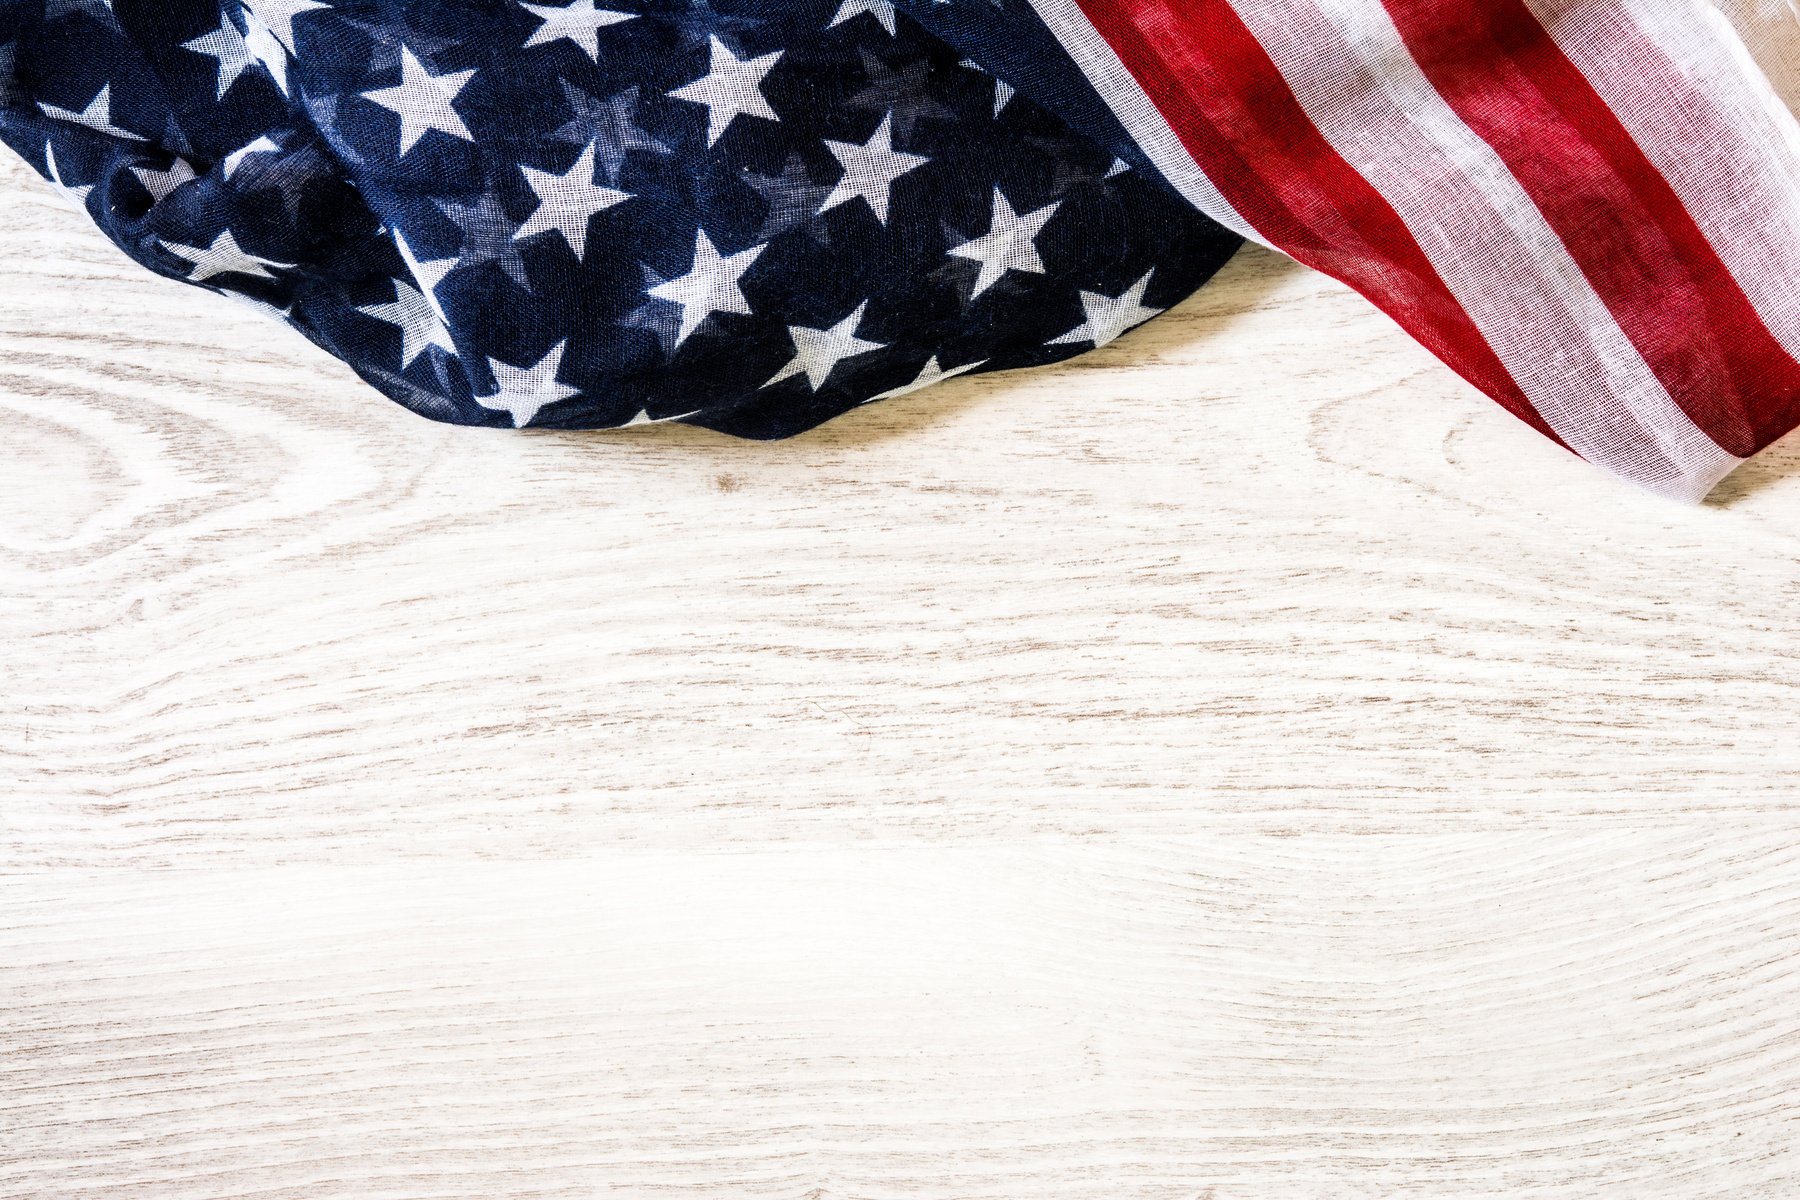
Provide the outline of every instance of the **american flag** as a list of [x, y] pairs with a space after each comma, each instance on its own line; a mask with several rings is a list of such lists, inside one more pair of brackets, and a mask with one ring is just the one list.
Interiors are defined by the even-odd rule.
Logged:
[[0, 134], [151, 270], [248, 299], [299, 328], [392, 398], [431, 418], [473, 424], [581, 428], [679, 420], [749, 437], [786, 437], [858, 406], [961, 375], [1054, 362], [1111, 342], [1197, 289], [1248, 238], [1346, 282], [1497, 403], [1583, 458], [1656, 492], [1692, 501], [1800, 421], [1800, 131], [1790, 107], [1800, 88], [1800, 19], [1785, 0], [455, 0], [0, 0]]

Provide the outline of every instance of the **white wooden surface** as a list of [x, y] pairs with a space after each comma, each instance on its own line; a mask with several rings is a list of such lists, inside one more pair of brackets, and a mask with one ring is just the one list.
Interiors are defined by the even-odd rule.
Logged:
[[0, 182], [0, 1197], [705, 1197], [1168, 1200], [1420, 1196], [1790, 1197], [1800, 1193], [1800, 451], [1779, 447], [1691, 510], [1613, 484], [1488, 405], [1343, 289], [1255, 251], [1176, 314], [1063, 371], [968, 381], [865, 409], [791, 443], [753, 444], [671, 426], [595, 435], [483, 433], [426, 424], [255, 313], [141, 273], [12, 162]]

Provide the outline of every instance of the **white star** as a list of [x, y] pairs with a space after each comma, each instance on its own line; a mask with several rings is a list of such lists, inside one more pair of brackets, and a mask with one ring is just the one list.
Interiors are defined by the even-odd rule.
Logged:
[[896, 179], [929, 163], [928, 157], [895, 151], [892, 146], [891, 131], [892, 114], [888, 113], [868, 141], [862, 145], [828, 140], [824, 143], [843, 168], [844, 174], [821, 208], [821, 212], [863, 198], [884, 225], [888, 219], [891, 188]]
[[432, 302], [419, 291], [404, 281], [394, 280], [395, 299], [392, 303], [362, 307], [356, 310], [370, 317], [398, 326], [402, 333], [402, 369], [407, 368], [432, 345], [452, 355], [456, 354], [456, 348]]
[[648, 289], [649, 296], [681, 305], [684, 310], [675, 344], [677, 348], [714, 313], [752, 315], [753, 311], [743, 294], [739, 281], [767, 247], [767, 243], [727, 256], [721, 256], [702, 228], [697, 233], [692, 265], [688, 273]]
[[131, 141], [144, 141], [149, 140], [112, 124], [110, 87], [109, 83], [102, 87], [86, 108], [78, 112], [39, 102], [39, 107], [47, 116], [87, 127], [108, 135]]
[[627, 428], [679, 421], [697, 414], [700, 410], [693, 410], [689, 412], [660, 418], [651, 418], [646, 409], [641, 409], [638, 413], [626, 422], [613, 428]]
[[264, 317], [291, 324], [293, 319], [291, 302], [287, 307], [280, 307], [239, 292], [221, 292], [220, 294], [234, 302], [254, 310]]
[[1009, 270], [1045, 274], [1045, 266], [1035, 246], [1035, 239], [1061, 205], [1057, 202], [1020, 216], [997, 187], [994, 193], [989, 233], [948, 250], [947, 254], [979, 262], [980, 270], [970, 299], [977, 297], [994, 284]]
[[65, 183], [61, 176], [55, 157], [53, 144], [47, 141], [45, 149], [48, 176], [51, 183], [66, 200], [77, 209], [85, 212], [88, 198], [94, 189], [94, 185], [76, 186]]
[[422, 261], [418, 258], [403, 235], [395, 230], [396, 247], [412, 275], [421, 287], [423, 296], [441, 321], [448, 323], [448, 319], [436, 294], [436, 290], [446, 276], [457, 266], [459, 259], [453, 257], [445, 259]]
[[223, 175], [229, 181], [241, 167], [246, 159], [254, 155], [280, 152], [281, 146], [266, 134], [260, 136], [252, 142], [229, 154], [223, 161]]
[[993, 112], [993, 117], [998, 118], [1016, 96], [1016, 89], [1003, 80], [996, 79]]
[[896, 14], [892, 0], [843, 0], [828, 28], [833, 28], [865, 13], [874, 17], [883, 27], [890, 37], [897, 35]]
[[943, 381], [975, 370], [985, 364], [987, 360], [980, 360], [946, 370], [940, 368], [938, 356], [933, 355], [915, 380], [911, 383], [871, 397], [868, 402], [899, 397], [919, 391]]
[[1092, 342], [1096, 348], [1106, 346], [1134, 327], [1160, 314], [1163, 310], [1143, 307], [1142, 300], [1154, 274], [1154, 268], [1117, 298], [1082, 290], [1080, 297], [1087, 319], [1083, 324], [1066, 334], [1051, 340], [1050, 345]]
[[572, 41], [597, 63], [599, 58], [598, 29], [636, 19], [637, 14], [626, 13], [596, 8], [595, 0], [573, 0], [564, 7], [559, 7], [522, 3], [522, 7], [543, 23], [524, 44], [525, 48], [552, 43], [564, 39]]
[[[994, 82], [995, 93], [992, 113], [997, 119], [1016, 95], [1016, 89], [1004, 81], [996, 78]], [[965, 58], [959, 62], [958, 66], [975, 71], [985, 76], [990, 74], [980, 63]]]
[[752, 59], [739, 59], [716, 35], [710, 38], [710, 65], [708, 75], [667, 93], [670, 97], [705, 106], [709, 109], [708, 146], [714, 145], [738, 116], [747, 115], [779, 122], [779, 118], [760, 89], [762, 82], [786, 52], [777, 51]]
[[134, 165], [132, 170], [155, 201], [159, 203], [184, 183], [194, 180], [197, 176], [193, 166], [181, 158], [176, 158], [169, 170], [165, 171]]
[[490, 358], [488, 362], [499, 389], [494, 395], [475, 397], [481, 405], [491, 410], [508, 412], [513, 418], [514, 426], [522, 428], [534, 420], [543, 407], [579, 394], [580, 390], [558, 382], [557, 378], [567, 345], [566, 339], [556, 344], [539, 362], [528, 367], [513, 366]]
[[596, 147], [590, 142], [568, 172], [560, 175], [521, 165], [521, 170], [541, 204], [514, 235], [515, 241], [554, 231], [562, 235], [578, 258], [584, 259], [590, 219], [599, 213], [632, 198], [632, 194], [599, 184], [595, 180]]
[[474, 138], [452, 104], [478, 70], [473, 69], [436, 75], [431, 74], [409, 48], [402, 46], [403, 78], [401, 84], [364, 93], [364, 98], [396, 113], [401, 118], [400, 153], [404, 156], [432, 129], [472, 142]]
[[768, 387], [792, 377], [804, 374], [812, 391], [817, 392], [843, 360], [884, 348], [886, 344], [868, 341], [854, 335], [862, 320], [869, 301], [865, 301], [850, 315], [829, 329], [819, 329], [801, 326], [789, 326], [789, 334], [796, 348], [795, 358], [763, 386]]
[[248, 9], [278, 40], [289, 53], [297, 54], [293, 22], [296, 17], [308, 11], [327, 9], [331, 6], [318, 0], [245, 0]]
[[244, 9], [246, 31], [244, 37], [246, 48], [268, 71], [283, 95], [290, 93], [287, 75], [288, 51], [276, 34], [252, 10]]
[[269, 279], [277, 278], [264, 267], [292, 269], [294, 265], [265, 259], [248, 254], [239, 247], [231, 230], [226, 228], [209, 247], [201, 248], [165, 242], [159, 243], [164, 249], [181, 258], [189, 260], [191, 269], [187, 277], [188, 281], [198, 283], [220, 275], [234, 273]]
[[1115, 157], [1111, 166], [1106, 174], [1103, 178], [1110, 179], [1126, 173], [1130, 171], [1131, 167], [1121, 159]]
[[217, 98], [222, 100], [246, 70], [256, 65], [258, 59], [250, 50], [236, 25], [227, 17], [221, 17], [220, 27], [216, 31], [184, 43], [182, 48], [217, 59]]

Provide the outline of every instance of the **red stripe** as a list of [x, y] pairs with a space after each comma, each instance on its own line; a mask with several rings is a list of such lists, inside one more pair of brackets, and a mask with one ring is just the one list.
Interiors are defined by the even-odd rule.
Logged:
[[1232, 205], [1262, 236], [1302, 263], [1341, 279], [1363, 294], [1465, 378], [1544, 435], [1561, 441], [1529, 402], [1392, 206], [1336, 151], [1310, 121], [1275, 64], [1227, 0], [1077, 0], [1089, 20], [1112, 47], [1196, 161]]
[[1554, 228], [1618, 322], [1680, 407], [1725, 450], [1745, 458], [1800, 424], [1800, 368], [1778, 343], [1678, 197], [1595, 89], [1565, 55], [1521, 0], [1382, 0], [1429, 80], [1463, 121], [1493, 147]]

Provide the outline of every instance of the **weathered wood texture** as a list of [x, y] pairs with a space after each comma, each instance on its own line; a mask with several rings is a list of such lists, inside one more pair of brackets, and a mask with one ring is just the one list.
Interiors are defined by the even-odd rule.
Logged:
[[760, 445], [670, 426], [591, 435], [459, 431], [418, 420], [258, 313], [141, 273], [12, 162], [0, 171], [0, 1184], [3, 1197], [730, 1197], [1258, 1200], [1393, 1196], [1788, 1197], [1800, 1192], [1800, 654], [1800, 450], [1778, 447], [1693, 509], [1639, 494], [1572, 459], [1488, 404], [1343, 289], [1256, 251], [1172, 316], [1065, 370], [961, 382], [863, 410], [792, 442]]

